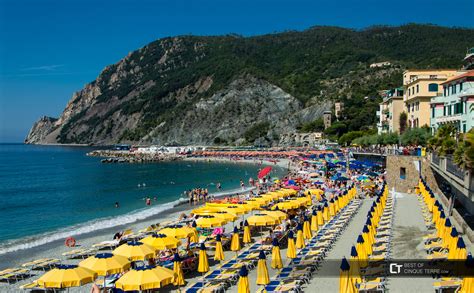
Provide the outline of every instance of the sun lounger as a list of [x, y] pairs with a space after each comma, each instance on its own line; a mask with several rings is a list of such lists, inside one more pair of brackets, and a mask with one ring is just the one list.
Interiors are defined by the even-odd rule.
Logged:
[[441, 280], [443, 281], [434, 282], [433, 286], [435, 290], [435, 292], [441, 292], [444, 290], [452, 289], [456, 289], [460, 287], [462, 282], [462, 280], [445, 280], [447, 281]]
[[359, 286], [358, 288], [359, 292], [385, 292], [385, 285], [384, 283], [376, 282], [364, 282], [357, 285]]
[[99, 249], [113, 249], [117, 247], [120, 243], [120, 240], [116, 239], [118, 240], [105, 241], [98, 243], [92, 245], [92, 247]]
[[8, 269], [1, 272], [0, 277], [0, 281], [10, 283], [19, 281], [23, 279], [27, 276], [29, 276], [29, 274], [30, 270], [28, 269], [15, 268], [13, 269]]

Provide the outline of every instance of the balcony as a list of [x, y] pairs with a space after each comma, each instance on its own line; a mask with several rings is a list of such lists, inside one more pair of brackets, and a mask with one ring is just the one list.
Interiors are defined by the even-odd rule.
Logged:
[[462, 120], [462, 114], [456, 114], [454, 115], [448, 116], [444, 116], [438, 117], [436, 118], [436, 122], [440, 123], [444, 123], [457, 122]]

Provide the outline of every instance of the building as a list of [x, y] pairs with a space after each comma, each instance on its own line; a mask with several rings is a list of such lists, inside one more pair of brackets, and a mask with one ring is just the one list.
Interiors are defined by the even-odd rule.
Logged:
[[473, 70], [474, 68], [474, 47], [469, 49], [468, 49], [465, 57], [463, 61], [463, 69], [466, 70]]
[[323, 112], [323, 116], [324, 128], [326, 129], [330, 127], [331, 125], [331, 121], [332, 115], [331, 111], [325, 111]]
[[400, 126], [399, 118], [401, 113], [404, 111], [403, 88], [394, 88], [394, 89], [382, 91], [381, 94], [383, 100], [380, 104], [379, 112], [377, 110], [377, 116], [379, 117], [379, 121], [377, 125], [378, 131], [379, 134], [384, 133], [399, 132]]
[[335, 109], [335, 115], [336, 119], [340, 120], [338, 119], [342, 116], [343, 106], [344, 108], [344, 103], [340, 102], [336, 102], [334, 105]]
[[441, 95], [431, 100], [431, 122], [430, 126], [433, 133], [443, 124], [453, 124], [459, 133], [464, 133], [470, 130], [474, 125], [474, 70], [470, 70], [468, 71], [464, 71], [442, 83], [443, 90]]
[[442, 69], [440, 70], [408, 70], [403, 73], [404, 99], [405, 109], [407, 113], [407, 126], [413, 128], [415, 127], [430, 126], [430, 105], [431, 99], [442, 94], [442, 87], [439, 85], [444, 82], [455, 75], [456, 75], [457, 71], [448, 69]]
[[382, 62], [374, 63], [370, 64], [370, 68], [375, 68], [386, 67], [391, 65], [391, 62], [387, 61]]

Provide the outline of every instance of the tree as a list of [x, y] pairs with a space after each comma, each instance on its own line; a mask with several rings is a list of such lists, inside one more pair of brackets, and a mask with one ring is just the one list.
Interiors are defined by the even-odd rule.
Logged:
[[341, 122], [336, 122], [331, 125], [331, 126], [327, 128], [324, 132], [330, 139], [335, 140], [336, 140], [343, 134], [347, 131], [347, 126], [345, 123]]
[[301, 125], [300, 132], [306, 133], [307, 132], [320, 132], [324, 131], [324, 120], [321, 118], [320, 118], [308, 123], [306, 123]]
[[417, 145], [425, 146], [430, 138], [431, 136], [430, 131], [424, 128], [412, 128], [407, 130], [402, 134], [400, 138], [401, 142], [402, 145], [409, 146], [419, 146]]
[[454, 152], [453, 156], [454, 162], [462, 168], [467, 168], [473, 170], [474, 168], [474, 128], [472, 128], [466, 133], [460, 137], [460, 142]]
[[428, 146], [433, 150], [437, 152], [441, 155], [451, 154], [455, 151], [456, 145], [456, 140], [453, 138], [456, 134], [456, 129], [453, 125], [449, 124], [445, 124], [438, 128], [434, 137], [430, 138], [428, 141]]
[[401, 112], [399, 118], [399, 126], [400, 134], [403, 134], [405, 131], [407, 127], [407, 113], [405, 112]]

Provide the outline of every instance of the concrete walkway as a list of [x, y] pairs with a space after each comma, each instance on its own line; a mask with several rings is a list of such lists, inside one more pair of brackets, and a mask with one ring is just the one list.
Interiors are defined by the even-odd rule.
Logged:
[[344, 256], [348, 259], [350, 258], [350, 253], [352, 245], [356, 244], [357, 236], [361, 233], [366, 220], [367, 214], [373, 201], [372, 199], [365, 199], [358, 211], [353, 217], [353, 218], [349, 224], [339, 237], [331, 251], [327, 255], [320, 268], [315, 273], [310, 282], [304, 290], [306, 292], [339, 292], [339, 268], [341, 261]]
[[[394, 214], [394, 226], [391, 256], [392, 260], [425, 260], [427, 255], [424, 249], [423, 238], [427, 232], [424, 222], [421, 208], [415, 194], [395, 193], [394, 196], [395, 201]], [[430, 277], [422, 278], [402, 278], [390, 277], [387, 286], [390, 292], [434, 292], [433, 284], [434, 280]]]

